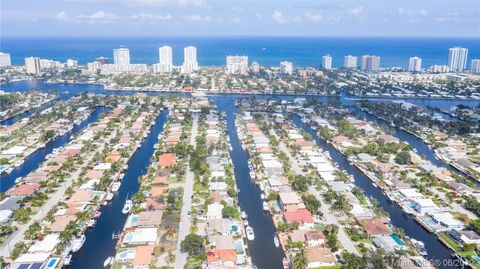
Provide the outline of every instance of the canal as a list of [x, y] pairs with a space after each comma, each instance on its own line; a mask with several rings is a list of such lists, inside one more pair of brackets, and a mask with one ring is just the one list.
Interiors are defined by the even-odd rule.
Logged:
[[4, 192], [15, 184], [15, 180], [19, 177], [23, 177], [27, 175], [32, 171], [38, 168], [39, 165], [45, 161], [47, 155], [53, 152], [53, 150], [62, 146], [70, 142], [73, 136], [78, 133], [86, 127], [92, 122], [96, 122], [105, 109], [104, 107], [97, 107], [88, 117], [79, 124], [75, 124], [72, 130], [63, 135], [59, 136], [52, 140], [47, 143], [45, 147], [39, 149], [25, 159], [24, 163], [18, 167], [15, 168], [11, 173], [4, 175], [0, 175], [0, 192]]
[[424, 242], [428, 254], [427, 258], [431, 261], [441, 261], [438, 268], [458, 268], [454, 266], [446, 266], [446, 264], [456, 264], [452, 262], [450, 263], [452, 251], [445, 246], [438, 240], [436, 236], [428, 232], [412, 218], [402, 211], [399, 207], [392, 203], [380, 189], [373, 186], [370, 180], [357, 168], [349, 163], [344, 155], [330, 144], [325, 142], [309, 125], [303, 123], [298, 116], [293, 116], [293, 122], [297, 127], [302, 129], [309, 133], [321, 149], [328, 151], [333, 161], [338, 165], [341, 170], [346, 170], [348, 174], [353, 175], [355, 180], [355, 184], [365, 191], [366, 195], [378, 200], [379, 204], [385, 211], [389, 213], [392, 223], [395, 227], [402, 228], [407, 236]]
[[103, 268], [103, 264], [107, 257], [114, 256], [116, 241], [112, 240], [112, 232], [118, 233], [123, 229], [127, 216], [122, 213], [122, 209], [126, 200], [137, 192], [140, 186], [139, 180], [147, 171], [150, 163], [150, 159], [155, 150], [154, 146], [158, 141], [158, 135], [162, 132], [169, 113], [168, 109], [164, 109], [156, 119], [155, 124], [151, 128], [150, 133], [133, 155], [128, 164], [128, 168], [121, 181], [121, 186], [119, 191], [108, 205], [102, 207], [100, 211], [102, 213], [95, 226], [85, 234], [86, 240], [82, 248], [72, 256], [71, 267], [80, 269], [89, 268]]
[[254, 229], [255, 236], [255, 240], [249, 241], [248, 245], [250, 254], [253, 262], [259, 269], [282, 268], [282, 261], [284, 257], [283, 251], [279, 248], [275, 247], [274, 240], [274, 236], [275, 230], [273, 222], [270, 216], [265, 214], [262, 207], [262, 201], [260, 197], [260, 192], [249, 175], [248, 160], [248, 155], [243, 149], [237, 134], [235, 123], [235, 114], [237, 111], [235, 105], [236, 97], [222, 96], [214, 96], [212, 98], [217, 106], [218, 110], [226, 112], [227, 130], [232, 148], [231, 155], [234, 167], [234, 173], [239, 194], [239, 204], [242, 210], [247, 213], [249, 225]]

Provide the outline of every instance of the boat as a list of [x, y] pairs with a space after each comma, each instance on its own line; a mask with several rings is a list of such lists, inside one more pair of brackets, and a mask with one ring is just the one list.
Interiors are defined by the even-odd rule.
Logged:
[[96, 212], [95, 210], [94, 217], [96, 219], [97, 219], [101, 216], [101, 212], [97, 210]]
[[265, 198], [265, 194], [263, 193], [262, 192], [260, 196], [263, 201]]
[[247, 217], [247, 215], [245, 211], [242, 211], [241, 213], [241, 217], [242, 219], [246, 219]]
[[115, 182], [113, 183], [111, 188], [112, 192], [117, 192], [119, 189], [121, 185], [121, 182]]
[[122, 210], [122, 213], [125, 214], [131, 213], [130, 212], [131, 210], [133, 205], [133, 201], [128, 199], [127, 199]]
[[248, 226], [249, 224], [248, 220], [245, 219], [243, 223], [244, 223], [244, 226]]
[[70, 254], [68, 254], [68, 255], [64, 257], [63, 262], [63, 266], [67, 266], [70, 265], [71, 259], [72, 259], [72, 255]]
[[85, 235], [80, 235], [82, 236], [76, 237], [71, 241], [72, 251], [73, 252], [77, 252], [83, 245], [85, 241], [86, 240]]
[[411, 241], [414, 246], [415, 246], [419, 253], [420, 254], [423, 256], [426, 256], [427, 254], [427, 250], [426, 252], [425, 246], [423, 242], [412, 238]]
[[280, 243], [277, 235], [275, 233], [274, 238], [274, 243], [277, 248], [280, 246]]
[[251, 241], [255, 239], [253, 228], [249, 226], [248, 226], [244, 229], [246, 230], [247, 238], [247, 239]]
[[119, 239], [121, 234], [120, 233], [116, 234], [114, 233], [116, 232], [112, 231], [112, 240], [114, 240]]
[[109, 256], [104, 262], [104, 267], [109, 267], [113, 264], [114, 258], [113, 256]]
[[92, 219], [87, 222], [87, 227], [92, 228], [94, 225], [95, 227], [96, 221], [95, 219]]
[[114, 193], [108, 192], [106, 195], [105, 200], [107, 201], [111, 201], [112, 200], [114, 195], [112, 194]]
[[290, 263], [288, 259], [287, 258], [283, 258], [282, 262], [283, 266], [284, 269], [290, 269]]
[[262, 207], [263, 205], [263, 210], [265, 211], [269, 211], [268, 203], [265, 201], [264, 200]]

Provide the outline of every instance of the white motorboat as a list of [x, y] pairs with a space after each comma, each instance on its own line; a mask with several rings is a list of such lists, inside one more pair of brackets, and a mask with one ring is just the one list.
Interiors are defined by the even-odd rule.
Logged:
[[277, 248], [280, 246], [280, 243], [277, 235], [275, 233], [274, 238], [274, 243]]
[[247, 215], [245, 211], [242, 211], [241, 214], [241, 218], [245, 220], [247, 217]]
[[269, 207], [267, 202], [265, 200], [263, 203], [263, 210], [265, 211], [269, 211]]
[[119, 189], [121, 185], [121, 182], [114, 182], [112, 185], [112, 189], [111, 187], [112, 192], [117, 192]]
[[255, 237], [254, 232], [252, 227], [248, 226], [247, 226], [245, 230], [246, 230], [247, 238], [247, 239], [251, 241], [255, 239]]
[[71, 241], [72, 251], [73, 252], [77, 252], [83, 245], [85, 241], [86, 240], [85, 235], [80, 235], [82, 236], [76, 237]]
[[91, 228], [91, 227], [95, 226], [96, 222], [96, 220], [94, 219], [92, 219], [87, 222], [87, 227]]
[[423, 256], [426, 256], [427, 254], [427, 250], [426, 252], [425, 246], [423, 242], [412, 238], [411, 241], [414, 246], [415, 246], [419, 253], [420, 254]]
[[122, 210], [122, 213], [125, 214], [129, 214], [131, 212], [133, 205], [133, 201], [131, 200], [126, 200], [125, 204]]
[[70, 254], [66, 256], [65, 256], [63, 260], [63, 266], [67, 266], [70, 265], [71, 259], [72, 259], [72, 255]]
[[248, 220], [245, 219], [243, 223], [244, 223], [244, 226], [248, 226], [249, 224]]
[[105, 265], [103, 266], [107, 268], [109, 267], [113, 264], [114, 260], [114, 258], [115, 257], [111, 256], [109, 257], [105, 260], [103, 265]]
[[113, 198], [114, 194], [110, 192], [109, 191], [106, 195], [105, 200], [107, 201], [111, 201]]
[[263, 193], [262, 192], [260, 196], [263, 201], [265, 198], [265, 194]]

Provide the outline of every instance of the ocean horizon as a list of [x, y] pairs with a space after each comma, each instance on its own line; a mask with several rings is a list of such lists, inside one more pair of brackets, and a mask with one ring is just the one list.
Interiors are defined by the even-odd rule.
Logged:
[[271, 37], [245, 36], [241, 37], [219, 36], [201, 37], [197, 36], [185, 37], [135, 37], [1, 37], [0, 50], [11, 54], [12, 64], [24, 64], [24, 58], [33, 56], [65, 62], [68, 59], [78, 60], [79, 64], [90, 62], [101, 56], [113, 59], [112, 50], [121, 47], [130, 48], [131, 63], [153, 64], [158, 62], [158, 47], [165, 45], [173, 47], [173, 63], [180, 66], [183, 61], [183, 48], [190, 45], [197, 47], [197, 57], [200, 66], [224, 66], [226, 55], [248, 55], [250, 63], [256, 61], [263, 66], [278, 66], [280, 61], [291, 61], [297, 67], [320, 67], [322, 55], [330, 54], [333, 58], [333, 67], [342, 67], [344, 55], [353, 55], [359, 57], [366, 54], [381, 56], [381, 67], [408, 67], [409, 57], [418, 56], [422, 58], [422, 67], [426, 68], [432, 65], [446, 65], [449, 47], [460, 46], [469, 49], [467, 68], [469, 68], [471, 59], [480, 58], [480, 38], [460, 37], [309, 37], [285, 36]]

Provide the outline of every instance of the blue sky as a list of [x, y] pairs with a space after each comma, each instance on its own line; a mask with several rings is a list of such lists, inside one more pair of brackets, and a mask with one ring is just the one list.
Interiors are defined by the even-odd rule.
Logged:
[[480, 37], [480, 0], [458, 0], [440, 1], [436, 0], [380, 1], [368, 0], [346, 1], [305, 1], [265, 0], [261, 1], [247, 0], [242, 1], [220, 0], [81, 0], [1, 0], [0, 9], [1, 36], [219, 36], [297, 36], [449, 36]]

